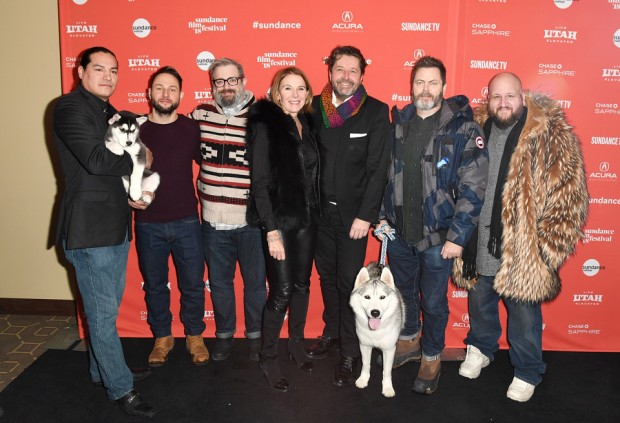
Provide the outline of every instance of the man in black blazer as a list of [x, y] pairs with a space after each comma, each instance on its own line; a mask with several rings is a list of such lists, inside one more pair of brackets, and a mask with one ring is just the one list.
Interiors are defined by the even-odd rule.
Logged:
[[127, 153], [119, 157], [106, 149], [104, 141], [109, 119], [116, 111], [108, 101], [115, 89], [118, 79], [118, 63], [114, 54], [104, 47], [93, 47], [82, 52], [78, 72], [81, 83], [74, 91], [60, 98], [56, 106], [53, 117], [56, 147], [64, 174], [64, 192], [60, 206], [57, 242], [62, 244], [67, 259], [73, 265], [87, 320], [90, 338], [89, 356], [90, 360], [90, 375], [93, 383], [104, 387], [110, 400], [116, 401], [127, 414], [151, 417], [155, 414], [153, 407], [146, 403], [133, 388], [133, 382], [147, 376], [146, 371], [132, 373], [126, 364], [116, 326], [116, 318], [124, 290], [127, 259], [131, 232], [131, 206], [144, 209], [147, 205], [141, 201], [129, 203], [121, 178], [132, 172], [132, 162]]
[[315, 258], [320, 281], [324, 304], [323, 318], [325, 325], [322, 337], [306, 352], [310, 358], [324, 358], [331, 347], [340, 344], [341, 359], [333, 379], [334, 385], [342, 387], [350, 385], [355, 379], [356, 366], [360, 356], [359, 343], [355, 330], [354, 316], [348, 302], [357, 274], [364, 263], [370, 225], [377, 221], [384, 189], [386, 185], [389, 156], [389, 135], [390, 127], [388, 106], [372, 97], [368, 96], [362, 84], [366, 62], [360, 50], [351, 46], [339, 46], [333, 49], [327, 60], [329, 81], [320, 95], [314, 97], [312, 106], [317, 120], [321, 122], [319, 139], [322, 166], [321, 187], [323, 207], [322, 218], [318, 228]]

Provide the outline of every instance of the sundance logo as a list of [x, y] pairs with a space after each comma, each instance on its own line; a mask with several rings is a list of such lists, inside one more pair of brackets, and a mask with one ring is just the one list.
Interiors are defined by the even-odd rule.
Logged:
[[591, 144], [594, 145], [613, 145], [617, 146], [620, 145], [620, 137], [612, 137], [596, 136], [592, 136], [591, 139]]
[[141, 38], [145, 38], [149, 36], [151, 30], [157, 30], [156, 26], [151, 26], [150, 22], [144, 18], [136, 19], [132, 25], [132, 31], [136, 37]]
[[584, 229], [585, 236], [582, 241], [585, 244], [591, 242], [602, 242], [609, 243], [613, 242], [613, 236], [616, 230], [610, 229], [604, 229], [599, 228], [595, 229]]
[[189, 29], [193, 30], [194, 34], [200, 34], [204, 32], [219, 32], [228, 30], [226, 26], [228, 18], [212, 17], [206, 18], [195, 18], [194, 21], [190, 21], [187, 25]]
[[197, 55], [196, 59], [196, 63], [199, 68], [204, 71], [208, 71], [211, 65], [215, 60], [215, 57], [211, 52], [207, 51], [202, 51]]
[[502, 70], [506, 70], [507, 68], [508, 62], [504, 61], [482, 60], [472, 59], [474, 60], [470, 60], [470, 69], [481, 69]]
[[440, 32], [440, 23], [436, 22], [401, 22], [401, 31], [427, 32]]
[[589, 277], [595, 276], [600, 270], [604, 270], [605, 268], [606, 267], [600, 265], [598, 261], [595, 259], [588, 259], [582, 266], [582, 270], [585, 275]]

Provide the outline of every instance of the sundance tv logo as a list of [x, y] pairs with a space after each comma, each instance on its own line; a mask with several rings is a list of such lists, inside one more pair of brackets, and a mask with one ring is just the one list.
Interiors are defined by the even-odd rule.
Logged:
[[591, 139], [591, 144], [594, 145], [612, 145], [616, 146], [620, 145], [620, 137], [602, 136], [592, 136]]

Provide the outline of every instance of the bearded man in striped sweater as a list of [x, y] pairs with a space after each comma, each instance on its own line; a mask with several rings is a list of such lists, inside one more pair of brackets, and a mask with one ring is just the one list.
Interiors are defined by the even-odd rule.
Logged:
[[258, 361], [261, 333], [261, 318], [266, 299], [266, 279], [264, 259], [259, 228], [248, 226], [246, 220], [247, 197], [250, 186], [250, 173], [245, 140], [247, 112], [255, 100], [253, 93], [245, 89], [247, 80], [241, 64], [232, 59], [220, 58], [212, 63], [209, 69], [213, 99], [195, 108], [189, 116], [199, 122], [201, 133], [201, 147], [202, 161], [197, 186], [201, 204], [203, 241], [216, 326], [216, 341], [210, 357], [215, 361], [225, 360], [230, 356], [236, 325], [236, 306], [234, 284], [236, 265], [238, 260], [244, 283], [245, 336], [249, 339], [251, 361]]

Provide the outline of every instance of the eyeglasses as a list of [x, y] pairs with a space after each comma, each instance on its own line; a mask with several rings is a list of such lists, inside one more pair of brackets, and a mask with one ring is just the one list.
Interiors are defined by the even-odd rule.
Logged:
[[212, 82], [214, 86], [219, 88], [224, 86], [226, 82], [229, 86], [236, 86], [242, 78], [240, 77], [230, 77], [226, 79], [214, 79]]

